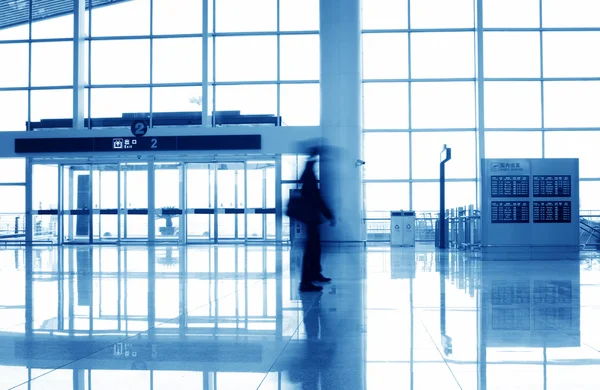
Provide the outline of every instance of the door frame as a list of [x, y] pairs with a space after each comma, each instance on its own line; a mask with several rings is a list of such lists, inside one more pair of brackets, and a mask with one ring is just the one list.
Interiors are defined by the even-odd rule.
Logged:
[[[95, 244], [152, 243], [189, 244], [246, 243], [250, 242], [263, 243], [281, 243], [283, 226], [282, 189], [282, 155], [233, 155], [195, 156], [153, 156], [145, 158], [132, 157], [127, 159], [110, 157], [66, 158], [30, 158], [27, 165], [31, 167], [36, 164], [47, 165], [56, 165], [58, 170], [58, 210], [54, 210], [58, 218], [56, 244]], [[243, 197], [244, 235], [232, 239], [218, 237], [218, 222], [220, 211], [218, 207], [218, 194], [216, 190], [218, 184], [217, 165], [223, 163], [243, 163], [244, 187]], [[275, 168], [275, 240], [267, 236], [266, 217], [263, 218], [263, 237], [258, 239], [248, 238], [248, 215], [253, 214], [258, 210], [264, 215], [273, 214], [272, 209], [260, 208], [248, 208], [248, 163], [254, 161], [273, 161]], [[180, 163], [179, 196], [181, 213], [179, 235], [173, 240], [156, 240], [155, 219], [156, 163]], [[188, 166], [195, 163], [211, 164], [214, 171], [214, 180], [212, 192], [214, 216], [212, 222], [213, 236], [206, 240], [198, 240], [190, 239], [188, 229], [188, 219], [193, 210], [188, 207]], [[117, 165], [117, 237], [113, 240], [94, 239], [94, 219], [104, 215], [99, 202], [97, 211], [93, 204], [94, 190], [94, 167], [100, 165]], [[127, 170], [123, 170], [123, 163], [146, 163], [148, 168], [148, 205], [147, 209], [148, 233], [147, 238], [137, 239], [130, 239], [124, 236], [127, 226]], [[90, 180], [89, 203], [90, 204], [88, 238], [69, 240], [65, 239], [70, 234], [67, 230], [73, 229], [73, 222], [66, 224], [64, 219], [71, 214], [71, 210], [65, 210], [65, 196], [69, 196], [72, 204], [74, 187], [72, 174], [67, 174], [64, 167], [85, 166], [89, 169]], [[32, 220], [31, 216], [39, 213], [33, 208], [32, 199], [29, 195], [26, 207], [29, 211], [30, 225]], [[263, 199], [266, 195], [266, 181], [263, 181]], [[33, 179], [31, 172], [33, 168], [29, 168], [29, 178]], [[27, 183], [30, 192], [33, 183]], [[236, 194], [238, 182], [236, 179]]]
[[[187, 186], [189, 164], [208, 164], [214, 178], [212, 182], [213, 188], [209, 189], [209, 198], [212, 202], [212, 211], [209, 215], [214, 216], [209, 224], [213, 234], [206, 240], [190, 239], [187, 228], [182, 243], [206, 244], [239, 243], [246, 244], [250, 242], [261, 243], [277, 243], [282, 241], [282, 209], [281, 205], [282, 199], [281, 155], [259, 155], [255, 156], [224, 156], [220, 158], [206, 159], [192, 159], [184, 161], [184, 186]], [[244, 185], [243, 198], [244, 232], [243, 237], [239, 237], [236, 230], [235, 238], [227, 238], [219, 237], [219, 216], [231, 212], [238, 216], [240, 208], [236, 204], [234, 208], [220, 208], [217, 188], [219, 183], [218, 164], [243, 164]], [[274, 213], [268, 211], [268, 207], [248, 207], [248, 163], [254, 161], [272, 161], [275, 169], [274, 197], [275, 201]], [[256, 214], [257, 212], [263, 215], [263, 233], [261, 239], [252, 239], [248, 237], [248, 215]], [[266, 218], [267, 214], [275, 214], [275, 239], [268, 239], [266, 224]], [[185, 188], [185, 211], [186, 229], [189, 224], [188, 220], [189, 216], [194, 214], [194, 209], [189, 206], [187, 188]], [[263, 180], [263, 202], [266, 195], [266, 180]], [[239, 180], [236, 179], [235, 184], [236, 197], [239, 192], [238, 187]], [[235, 224], [239, 223], [236, 217]]]

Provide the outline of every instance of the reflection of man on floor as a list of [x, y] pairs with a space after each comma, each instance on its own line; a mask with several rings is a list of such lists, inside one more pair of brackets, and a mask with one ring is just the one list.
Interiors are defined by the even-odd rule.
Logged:
[[323, 387], [322, 384], [323, 376], [331, 364], [334, 350], [334, 345], [332, 341], [328, 340], [327, 328], [326, 323], [327, 321], [321, 308], [321, 304], [322, 292], [316, 298], [311, 294], [302, 296], [302, 306], [304, 317], [303, 321], [306, 334], [306, 339], [301, 341], [305, 343], [303, 353], [299, 356], [297, 361], [291, 362], [292, 368], [289, 372], [289, 377], [292, 382], [297, 383], [302, 383], [302, 390], [315, 390]]

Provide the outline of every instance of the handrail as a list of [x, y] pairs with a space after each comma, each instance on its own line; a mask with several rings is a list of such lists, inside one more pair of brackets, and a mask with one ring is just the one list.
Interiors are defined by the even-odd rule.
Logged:
[[596, 234], [593, 234], [595, 237], [600, 239], [600, 229], [594, 227], [585, 222], [584, 223], [585, 219], [580, 219], [580, 228], [582, 224], [584, 226], [588, 229], [592, 231], [587, 231], [586, 229], [586, 232], [592, 234], [592, 232]]

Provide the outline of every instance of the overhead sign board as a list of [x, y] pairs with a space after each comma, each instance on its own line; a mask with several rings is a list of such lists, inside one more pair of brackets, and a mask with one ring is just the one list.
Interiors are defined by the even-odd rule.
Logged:
[[201, 151], [250, 150], [261, 150], [262, 146], [261, 135], [208, 135], [204, 136], [168, 136], [146, 137], [99, 137], [59, 138], [15, 138], [15, 153], [19, 154], [38, 153], [78, 153], [101, 152], [145, 152], [168, 151]]

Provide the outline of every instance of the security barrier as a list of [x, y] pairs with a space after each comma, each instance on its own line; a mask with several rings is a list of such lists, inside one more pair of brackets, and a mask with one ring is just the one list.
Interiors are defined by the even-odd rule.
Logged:
[[468, 250], [472, 250], [479, 249], [481, 245], [481, 216], [480, 211], [476, 210], [472, 204], [468, 208], [460, 207], [453, 209], [447, 211], [449, 224], [449, 246], [453, 248]]

